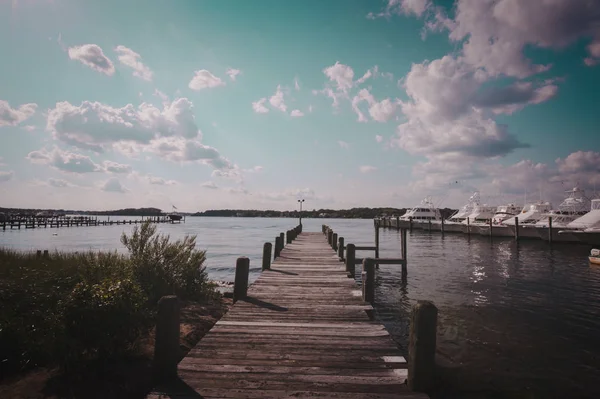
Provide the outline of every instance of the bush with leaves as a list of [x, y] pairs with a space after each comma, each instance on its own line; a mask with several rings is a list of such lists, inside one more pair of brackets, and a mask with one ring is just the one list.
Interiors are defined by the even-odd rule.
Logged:
[[196, 236], [186, 236], [181, 240], [171, 242], [169, 235], [156, 234], [157, 226], [147, 221], [140, 226], [135, 226], [131, 235], [122, 233], [121, 242], [128, 248], [133, 275], [144, 290], [150, 302], [154, 304], [164, 295], [176, 295], [182, 299], [193, 300], [200, 300], [216, 296], [215, 285], [209, 282], [204, 266], [206, 252], [196, 249]]

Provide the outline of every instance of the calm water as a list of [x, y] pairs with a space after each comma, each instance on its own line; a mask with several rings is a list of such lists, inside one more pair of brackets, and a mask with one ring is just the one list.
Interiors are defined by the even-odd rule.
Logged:
[[[448, 234], [443, 238], [437, 233], [416, 231], [410, 234], [408, 242], [408, 283], [401, 283], [399, 266], [383, 265], [377, 275], [376, 299], [378, 316], [384, 321], [399, 345], [405, 348], [408, 336], [408, 317], [411, 305], [419, 299], [431, 299], [439, 308], [438, 362], [444, 366], [444, 383], [462, 391], [521, 391], [529, 388], [539, 394], [533, 397], [600, 397], [600, 267], [592, 267], [587, 260], [590, 246], [556, 244], [551, 249], [547, 243], [536, 241], [516, 243], [510, 239], [495, 239], [493, 243], [483, 237], [468, 238], [460, 234]], [[290, 219], [232, 218], [189, 218], [185, 224], [160, 224], [159, 230], [176, 238], [196, 233], [198, 247], [207, 250], [207, 269], [212, 279], [232, 281], [236, 257], [243, 255], [251, 259], [251, 280], [256, 279], [260, 270], [263, 243], [294, 226], [296, 221]], [[123, 250], [118, 238], [123, 231], [131, 231], [131, 226], [114, 226], [0, 231], [0, 246], [23, 249], [96, 250]], [[369, 220], [317, 220], [305, 219], [304, 231], [319, 231], [322, 223], [328, 224], [349, 243], [372, 244], [374, 239], [373, 221]], [[385, 228], [381, 233], [381, 257], [396, 257], [400, 255], [399, 232]]]

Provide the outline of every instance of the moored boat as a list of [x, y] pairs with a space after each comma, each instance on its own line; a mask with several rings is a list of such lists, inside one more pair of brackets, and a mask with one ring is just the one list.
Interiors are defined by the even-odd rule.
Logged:
[[592, 249], [588, 258], [590, 263], [598, 265], [600, 265], [600, 250], [598, 249]]

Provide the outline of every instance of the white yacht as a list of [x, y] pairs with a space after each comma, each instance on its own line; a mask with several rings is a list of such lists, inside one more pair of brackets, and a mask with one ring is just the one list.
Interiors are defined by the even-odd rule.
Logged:
[[552, 217], [552, 237], [553, 241], [578, 241], [574, 236], [566, 234], [558, 235], [559, 230], [564, 230], [573, 221], [590, 212], [590, 200], [584, 196], [584, 191], [575, 186], [572, 190], [566, 191], [567, 195], [563, 202], [559, 205], [558, 210], [553, 210], [545, 215], [533, 226], [525, 226], [526, 229], [534, 228], [542, 240], [549, 240], [550, 233], [549, 224], [549, 218]]
[[600, 237], [600, 199], [593, 199], [591, 202], [591, 207], [590, 211], [569, 223], [562, 229], [558, 231], [559, 240], [579, 241], [584, 243], [597, 244]]
[[[509, 204], [498, 206], [495, 213], [492, 218], [492, 232], [493, 236], [504, 237], [511, 237], [515, 235], [511, 228], [502, 223], [506, 220], [512, 218], [518, 215], [521, 211], [521, 207], [518, 206], [512, 203]], [[478, 230], [479, 234], [485, 235], [489, 235], [489, 228], [490, 230], [489, 224], [485, 226], [478, 226]]]
[[434, 205], [430, 195], [421, 201], [421, 206], [409, 209], [404, 215], [399, 218], [402, 227], [406, 227], [412, 219], [413, 228], [422, 228], [428, 225], [430, 221], [441, 221], [441, 212]]
[[522, 226], [533, 226], [547, 213], [551, 211], [553, 205], [549, 202], [539, 201], [535, 203], [526, 204], [519, 214], [503, 221], [503, 225], [508, 226], [514, 236], [515, 231], [515, 218], [518, 217], [519, 223], [519, 236], [521, 237], [540, 238], [535, 229], [526, 229]]
[[462, 222], [469, 229], [471, 234], [483, 234], [486, 230], [489, 235], [489, 222], [494, 216], [496, 212], [497, 206], [479, 205], [475, 205], [473, 208], [472, 213], [468, 216], [466, 220]]
[[444, 221], [445, 226], [444, 227], [444, 231], [461, 232], [466, 232], [466, 226], [462, 223], [473, 211], [474, 205], [479, 205], [480, 199], [478, 192], [474, 192], [469, 199], [468, 202], [449, 218]]

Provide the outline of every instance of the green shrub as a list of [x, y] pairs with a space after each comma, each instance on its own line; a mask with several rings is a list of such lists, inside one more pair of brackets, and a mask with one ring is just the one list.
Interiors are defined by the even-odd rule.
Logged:
[[63, 365], [67, 367], [77, 364], [83, 360], [95, 358], [105, 359], [112, 358], [125, 354], [133, 348], [139, 336], [147, 331], [150, 326], [150, 312], [145, 308], [146, 298], [137, 282], [127, 279], [122, 280], [106, 280], [100, 283], [92, 284], [85, 282], [78, 283], [61, 306], [64, 326], [64, 345], [65, 349]]
[[204, 265], [206, 252], [195, 249], [196, 243], [196, 236], [185, 236], [183, 240], [170, 242], [170, 236], [156, 234], [157, 226], [147, 222], [139, 226], [135, 226], [131, 235], [122, 234], [121, 241], [129, 250], [132, 272], [149, 298], [150, 303], [155, 304], [164, 295], [176, 295], [182, 299], [193, 300], [200, 300], [217, 295], [213, 284], [209, 282]]

